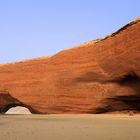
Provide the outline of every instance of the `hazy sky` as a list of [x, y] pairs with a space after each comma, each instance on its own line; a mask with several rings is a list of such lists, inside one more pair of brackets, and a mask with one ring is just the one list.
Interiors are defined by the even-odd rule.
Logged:
[[24, 59], [37, 57], [51, 55], [63, 49], [72, 47], [81, 43], [105, 36], [115, 31], [122, 26], [139, 16], [140, 16], [140, 0], [0, 0], [0, 63], [3, 63], [13, 61], [18, 61]]

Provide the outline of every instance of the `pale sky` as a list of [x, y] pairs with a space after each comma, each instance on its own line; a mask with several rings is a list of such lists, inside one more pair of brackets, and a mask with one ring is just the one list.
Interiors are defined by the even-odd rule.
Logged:
[[72, 47], [88, 41], [103, 37], [117, 30], [121, 27], [137, 17], [140, 16], [140, 0], [1, 0], [0, 3], [0, 63], [4, 63], [8, 62], [17, 61], [44, 56], [49, 56], [58, 52], [63, 49]]

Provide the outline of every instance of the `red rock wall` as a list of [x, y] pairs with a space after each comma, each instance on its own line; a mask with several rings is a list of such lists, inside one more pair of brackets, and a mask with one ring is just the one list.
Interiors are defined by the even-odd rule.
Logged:
[[[8, 64], [2, 65], [0, 67], [0, 90], [7, 92], [13, 97], [23, 104], [34, 110], [33, 113], [100, 113], [118, 111], [127, 111], [131, 110], [140, 111], [140, 50], [140, 19], [132, 22], [121, 29], [115, 33], [103, 39], [89, 42], [74, 48], [62, 51], [54, 56], [43, 58]], [[0, 108], [4, 107], [3, 106], [3, 100], [0, 100]], [[0, 92], [0, 98], [2, 95]]]

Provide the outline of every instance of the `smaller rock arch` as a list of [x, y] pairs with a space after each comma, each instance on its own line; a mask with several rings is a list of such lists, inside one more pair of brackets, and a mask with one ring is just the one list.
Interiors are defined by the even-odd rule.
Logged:
[[5, 91], [0, 91], [0, 113], [4, 114], [5, 113], [10, 109], [16, 107], [22, 107], [27, 108], [30, 112], [34, 114], [38, 113], [40, 113], [36, 111], [36, 110], [29, 106], [21, 102], [17, 99], [11, 95], [10, 96], [9, 92]]

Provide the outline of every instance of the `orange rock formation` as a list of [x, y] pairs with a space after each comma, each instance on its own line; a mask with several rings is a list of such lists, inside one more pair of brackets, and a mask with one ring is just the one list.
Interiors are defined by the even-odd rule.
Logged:
[[86, 43], [74, 48], [62, 51], [53, 56], [19, 62], [0, 65], [0, 112], [5, 113], [10, 107], [20, 105], [28, 108], [33, 113], [102, 113], [118, 111], [140, 111], [140, 19], [138, 19], [128, 24], [116, 32], [102, 39], [89, 42]]

